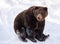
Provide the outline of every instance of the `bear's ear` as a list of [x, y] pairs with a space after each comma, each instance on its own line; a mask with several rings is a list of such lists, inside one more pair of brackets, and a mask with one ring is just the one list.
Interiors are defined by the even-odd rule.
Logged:
[[34, 11], [40, 8], [38, 7], [40, 6], [33, 6], [29, 8], [26, 13], [32, 15], [34, 15]]
[[28, 9], [28, 10], [32, 12], [35, 8], [35, 6], [33, 6]]
[[35, 6], [30, 7], [27, 11], [26, 14], [31, 14], [29, 15], [33, 14], [33, 13]]
[[29, 8], [29, 11], [33, 12], [31, 11], [35, 10], [40, 8], [37, 6], [33, 6]]
[[40, 8], [38, 7], [33, 8], [36, 10]]

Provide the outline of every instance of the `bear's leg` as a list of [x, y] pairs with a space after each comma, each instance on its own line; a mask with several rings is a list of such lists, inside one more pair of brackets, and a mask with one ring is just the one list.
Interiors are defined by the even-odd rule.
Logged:
[[38, 23], [38, 28], [36, 34], [37, 32], [37, 34], [36, 38], [40, 41], [45, 41], [46, 37], [47, 39], [49, 35], [44, 35], [43, 33], [45, 24], [45, 20], [43, 21]]
[[[19, 26], [19, 23], [15, 23], [14, 26], [15, 33], [17, 34], [20, 39], [21, 40], [25, 42], [27, 42], [26, 37], [26, 29], [20, 24]], [[23, 27], [23, 28], [22, 29], [22, 27]]]
[[49, 36], [50, 35], [46, 35], [42, 34], [44, 33], [40, 34], [40, 30], [39, 29], [36, 33], [36, 34], [35, 38], [40, 41], [45, 41]]
[[26, 37], [33, 42], [36, 42], [35, 38], [34, 31], [32, 28], [29, 28], [27, 29], [26, 30], [28, 36]]
[[20, 36], [21, 40], [27, 42], [26, 37], [26, 29], [25, 28], [21, 28], [20, 32]]
[[19, 30], [17, 30], [17, 34], [20, 39], [21, 40], [25, 42], [27, 42], [26, 37], [26, 32], [24, 28], [23, 28]]

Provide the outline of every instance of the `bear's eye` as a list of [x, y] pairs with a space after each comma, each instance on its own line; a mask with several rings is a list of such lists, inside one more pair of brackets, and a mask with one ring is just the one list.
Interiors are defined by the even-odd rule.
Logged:
[[39, 8], [40, 7], [35, 7], [35, 10]]

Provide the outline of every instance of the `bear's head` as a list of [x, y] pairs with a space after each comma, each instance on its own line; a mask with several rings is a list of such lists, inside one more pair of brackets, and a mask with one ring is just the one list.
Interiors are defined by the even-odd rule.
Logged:
[[37, 20], [38, 21], [42, 21], [46, 18], [48, 14], [47, 7], [37, 6], [33, 6], [29, 8], [29, 11], [32, 12]]

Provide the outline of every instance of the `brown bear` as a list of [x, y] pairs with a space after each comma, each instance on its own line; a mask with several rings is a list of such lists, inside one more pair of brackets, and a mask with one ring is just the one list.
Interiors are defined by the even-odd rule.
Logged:
[[43, 33], [45, 24], [45, 18], [46, 18], [48, 14], [47, 7], [37, 6], [33, 6], [29, 8], [30, 9], [25, 10], [17, 15], [14, 21], [14, 29], [17, 35], [18, 34], [19, 34], [21, 39], [21, 40], [26, 42], [27, 41], [26, 38], [27, 38], [32, 41], [35, 42], [36, 42], [35, 38], [39, 40], [40, 41], [44, 41], [45, 39], [45, 37], [46, 39], [48, 35], [44, 35]]

